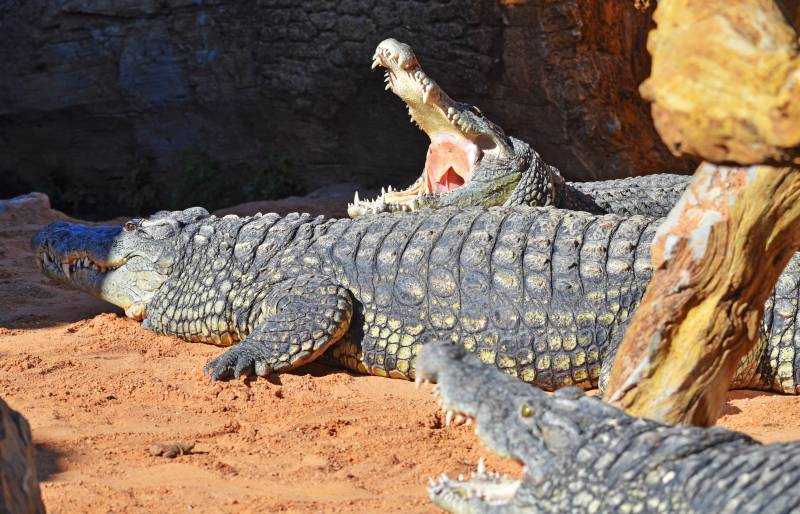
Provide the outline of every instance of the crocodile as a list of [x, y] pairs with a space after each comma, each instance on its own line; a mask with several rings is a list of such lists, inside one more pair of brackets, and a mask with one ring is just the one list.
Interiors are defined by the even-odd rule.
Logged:
[[[193, 341], [232, 346], [206, 365], [212, 380], [285, 371], [315, 359], [363, 373], [414, 379], [417, 352], [429, 341], [445, 338], [461, 345], [510, 374], [549, 390], [565, 386], [596, 387], [603, 367], [610, 368], [611, 356], [651, 277], [650, 244], [659, 221], [641, 216], [595, 215], [581, 211], [518, 206], [508, 207], [426, 210], [340, 219], [304, 214], [215, 217], [199, 207], [131, 219], [122, 226], [93, 227], [61, 221], [45, 226], [31, 240], [37, 261], [47, 275], [114, 304], [153, 331]], [[798, 389], [797, 325], [800, 260], [792, 259], [766, 306], [766, 315], [759, 346], [741, 362], [736, 386], [795, 393]]]
[[491, 121], [476, 106], [452, 100], [437, 83], [424, 72], [411, 47], [394, 39], [386, 39], [378, 45], [373, 58], [372, 68], [383, 68], [386, 86], [406, 103], [411, 120], [430, 138], [423, 174], [408, 188], [399, 191], [389, 187], [373, 200], [360, 199], [357, 191], [353, 203], [348, 204], [348, 214], [352, 217], [381, 212], [410, 211], [426, 208], [514, 205], [549, 206], [582, 210], [594, 213], [640, 214], [658, 217], [666, 215], [688, 185], [691, 177], [673, 174], [660, 174], [593, 182], [566, 182], [557, 168], [546, 163], [530, 145], [505, 133], [499, 126]]
[[433, 502], [442, 509], [457, 514], [590, 512], [595, 513], [723, 513], [758, 512], [787, 513], [800, 511], [800, 490], [795, 486], [800, 464], [800, 442], [763, 445], [743, 434], [716, 427], [673, 426], [630, 416], [573, 386], [549, 395], [482, 364], [458, 346], [447, 344], [429, 344], [419, 355], [419, 380], [436, 382], [436, 395], [449, 417], [457, 413], [475, 424], [477, 436], [491, 451], [523, 464], [520, 478], [511, 478], [487, 471], [482, 461], [469, 477], [449, 478], [445, 473], [427, 489]]

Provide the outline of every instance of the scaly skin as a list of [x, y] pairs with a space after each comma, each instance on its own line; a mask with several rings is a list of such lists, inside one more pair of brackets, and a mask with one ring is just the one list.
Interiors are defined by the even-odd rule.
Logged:
[[395, 191], [391, 187], [374, 200], [360, 200], [357, 193], [353, 203], [348, 205], [348, 213], [351, 217], [382, 212], [411, 211], [427, 208], [515, 205], [554, 206], [597, 213], [639, 214], [657, 217], [666, 215], [689, 183], [690, 177], [678, 175], [664, 174], [597, 182], [566, 183], [557, 169], [547, 164], [527, 143], [505, 135], [504, 131], [474, 106], [452, 100], [422, 69], [410, 45], [388, 38], [379, 44], [373, 58], [373, 68], [384, 67], [387, 86], [406, 103], [411, 119], [431, 140], [423, 173], [417, 181], [405, 190]]
[[[568, 385], [596, 387], [603, 366], [608, 371], [612, 354], [651, 276], [650, 243], [659, 221], [638, 216], [627, 218], [556, 209], [498, 207], [423, 211], [334, 220], [295, 214], [216, 218], [200, 208], [159, 213], [147, 219], [133, 219], [122, 227], [93, 228], [59, 222], [44, 227], [32, 240], [37, 258], [48, 275], [120, 306], [152, 330], [196, 341], [227, 345], [240, 342], [207, 365], [213, 379], [286, 371], [324, 354], [327, 361], [361, 372], [413, 379], [416, 355], [428, 341], [444, 339], [454, 341], [510, 374], [549, 390]], [[796, 322], [800, 269], [793, 258], [770, 302], [761, 345], [743, 361], [736, 385], [795, 393], [797, 384]]]
[[481, 469], [468, 478], [450, 479], [444, 476], [430, 487], [429, 493], [436, 506], [457, 514], [546, 513], [588, 512], [595, 513], [733, 513], [750, 512], [791, 513], [800, 510], [800, 491], [795, 485], [800, 476], [800, 443], [762, 445], [742, 434], [722, 429], [666, 425], [628, 415], [575, 388], [566, 388], [549, 395], [484, 365], [459, 347], [447, 344], [429, 344], [419, 357], [419, 379], [435, 381], [441, 404], [450, 418], [455, 411], [476, 423], [476, 433], [489, 449], [502, 456], [512, 458], [525, 465], [520, 479], [503, 478]]

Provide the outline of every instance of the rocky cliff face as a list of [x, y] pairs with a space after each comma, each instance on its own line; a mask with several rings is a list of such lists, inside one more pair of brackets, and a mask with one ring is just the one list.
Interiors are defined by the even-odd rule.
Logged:
[[145, 188], [154, 203], [169, 201], [168, 191], [187, 156], [205, 155], [229, 168], [245, 162], [257, 167], [267, 154], [286, 155], [310, 188], [343, 180], [370, 185], [390, 183], [405, 186], [421, 169], [428, 139], [409, 123], [401, 101], [383, 90], [381, 75], [369, 73], [370, 58], [378, 41], [390, 36], [411, 43], [427, 71], [455, 98], [477, 104], [510, 133], [527, 140], [572, 179], [599, 179], [662, 171], [690, 170], [690, 162], [673, 158], [660, 143], [636, 87], [648, 75], [648, 59], [644, 44], [651, 13], [637, 11], [631, 2], [585, 2], [578, 0], [541, 0], [512, 7], [488, 0], [400, 1], [376, 0], [242, 0], [0, 0], [0, 188], [49, 187], [57, 207], [68, 208], [58, 196], [90, 195], [95, 210], [107, 215], [124, 213], [126, 198]]

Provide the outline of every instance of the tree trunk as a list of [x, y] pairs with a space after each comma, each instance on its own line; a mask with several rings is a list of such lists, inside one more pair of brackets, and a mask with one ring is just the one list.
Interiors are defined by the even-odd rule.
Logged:
[[656, 129], [673, 153], [689, 153], [710, 160], [747, 164], [768, 162], [787, 166], [728, 167], [705, 163], [698, 168], [691, 186], [656, 234], [652, 250], [654, 276], [624, 338], [612, 370], [606, 398], [630, 414], [670, 423], [713, 424], [721, 411], [736, 365], [757, 341], [765, 301], [783, 268], [800, 244], [800, 174], [794, 166], [800, 136], [800, 67], [795, 35], [772, 0], [660, 0], [654, 16], [658, 28], [649, 36], [648, 47], [653, 56], [652, 76], [641, 86], [642, 95], [651, 100]]
[[698, 170], [687, 192], [658, 231], [652, 246], [654, 276], [627, 332], [613, 367], [606, 398], [631, 414], [670, 423], [713, 424], [721, 411], [738, 362], [753, 346], [759, 336], [764, 304], [784, 267], [800, 243], [800, 173], [794, 169], [763, 166], [733, 168], [704, 163]]

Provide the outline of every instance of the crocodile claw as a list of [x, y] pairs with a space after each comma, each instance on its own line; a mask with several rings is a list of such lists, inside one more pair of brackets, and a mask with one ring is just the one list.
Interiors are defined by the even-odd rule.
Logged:
[[250, 376], [255, 375], [264, 376], [268, 374], [270, 368], [264, 360], [262, 355], [253, 347], [244, 343], [240, 343], [219, 356], [208, 362], [204, 369], [204, 374], [209, 377], [212, 383], [218, 380], [224, 380], [232, 378], [237, 380], [244, 376]]

